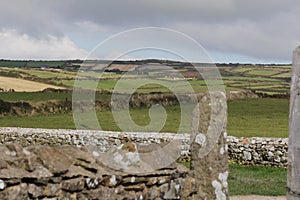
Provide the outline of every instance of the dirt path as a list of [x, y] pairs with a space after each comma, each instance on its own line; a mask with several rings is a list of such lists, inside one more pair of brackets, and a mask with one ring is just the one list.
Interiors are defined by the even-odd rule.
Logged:
[[249, 196], [234, 196], [230, 197], [230, 200], [286, 200], [286, 197], [284, 196], [261, 196], [255, 195], [251, 195]]

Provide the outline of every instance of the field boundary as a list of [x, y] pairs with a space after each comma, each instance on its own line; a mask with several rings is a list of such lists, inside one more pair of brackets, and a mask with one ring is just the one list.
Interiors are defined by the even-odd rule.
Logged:
[[[83, 146], [92, 146], [101, 152], [106, 152], [111, 148], [130, 141], [142, 144], [161, 144], [166, 143], [172, 140], [181, 140], [181, 161], [189, 161], [191, 153], [190, 150], [190, 134], [184, 134], [163, 133], [147, 132], [115, 132], [109, 131], [87, 130], [50, 129], [23, 128], [5, 127], [0, 127], [0, 140], [2, 144], [9, 143], [9, 142], [18, 143], [23, 146], [38, 145], [45, 145], [56, 146], [68, 144], [68, 145]], [[259, 137], [245, 138], [240, 138], [231, 136], [227, 136], [227, 144], [224, 151], [228, 151], [229, 159], [232, 162], [247, 165], [277, 166], [286, 167], [288, 159], [288, 138], [263, 138]]]

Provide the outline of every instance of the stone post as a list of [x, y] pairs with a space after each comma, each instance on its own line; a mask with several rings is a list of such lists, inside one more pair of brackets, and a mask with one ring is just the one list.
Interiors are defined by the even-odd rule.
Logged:
[[228, 185], [227, 181], [228, 175], [228, 156], [227, 152], [228, 148], [226, 142], [226, 133], [227, 111], [226, 96], [224, 92], [211, 92], [211, 93], [201, 98], [199, 102], [198, 107], [195, 111], [199, 110], [198, 117], [193, 117], [193, 126], [194, 128], [191, 140], [191, 174], [196, 180], [196, 184], [197, 192], [193, 195], [191, 199], [207, 199], [224, 200], [229, 199], [228, 194]]
[[289, 152], [288, 167], [287, 190], [287, 200], [300, 200], [300, 46], [294, 50], [293, 58], [292, 81], [291, 89], [290, 104], [289, 127], [289, 147], [288, 154]]

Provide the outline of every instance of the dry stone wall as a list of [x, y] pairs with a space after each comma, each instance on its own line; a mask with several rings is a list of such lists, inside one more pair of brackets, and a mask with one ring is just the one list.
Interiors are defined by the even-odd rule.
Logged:
[[253, 165], [276, 166], [282, 166], [287, 167], [288, 161], [288, 138], [257, 138], [259, 137], [253, 138], [238, 138], [230, 136], [227, 139], [229, 158], [231, 161], [247, 165]]
[[[99, 199], [133, 199], [191, 199], [191, 195], [199, 190], [196, 186], [197, 181], [185, 167], [176, 163], [150, 173], [127, 173], [104, 166], [84, 145], [99, 145], [97, 150], [106, 151], [112, 147], [127, 144], [131, 141], [143, 144], [159, 144], [167, 142], [174, 138], [182, 141], [181, 149], [182, 157], [187, 158], [190, 154], [190, 144], [189, 135], [185, 134], [134, 133], [122, 133], [97, 131], [71, 130], [30, 129], [12, 128], [0, 128], [0, 152], [0, 199]], [[238, 138], [227, 136], [227, 145], [224, 150], [229, 152], [229, 159], [239, 163], [255, 165], [287, 166], [287, 152], [288, 142], [287, 138]], [[221, 174], [221, 178], [227, 174]]]
[[65, 145], [56, 147], [43, 146], [39, 145], [38, 146], [22, 147], [15, 143], [9, 143], [0, 147], [0, 199], [21, 199], [103, 199], [127, 200], [144, 199], [186, 199], [191, 193], [195, 192], [193, 185], [195, 181], [192, 177], [187, 177], [188, 171], [184, 166], [175, 163], [165, 168], [148, 173], [141, 173], [137, 174], [131, 173], [126, 173], [108, 168], [96, 159], [90, 151], [83, 147], [81, 148], [69, 145]]
[[[181, 160], [190, 160], [190, 136], [186, 134], [156, 133], [134, 133], [118, 132], [96, 131], [77, 130], [49, 129], [14, 128], [0, 128], [0, 143], [5, 144], [11, 142], [18, 143], [24, 147], [37, 144], [54, 146], [65, 145], [81, 146], [88, 145], [92, 145], [96, 147], [99, 152], [106, 152], [112, 147], [131, 141], [143, 144], [160, 144], [165, 143], [173, 139], [181, 140]], [[260, 138], [256, 137], [250, 138], [239, 138], [231, 136], [227, 136], [227, 145], [225, 150], [228, 150], [229, 159], [233, 162], [250, 165], [281, 166], [287, 167], [288, 157], [288, 138]]]

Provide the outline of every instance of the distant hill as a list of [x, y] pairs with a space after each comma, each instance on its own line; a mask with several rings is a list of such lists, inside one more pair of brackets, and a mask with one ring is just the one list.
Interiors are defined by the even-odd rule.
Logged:
[[[2, 59], [0, 62], [0, 67], [4, 67], [37, 68], [42, 68], [65, 69], [73, 69], [75, 70], [81, 67], [92, 70], [105, 70], [109, 72], [124, 72], [132, 70], [138, 67], [143, 65], [156, 66], [160, 65], [163, 66], [171, 66], [175, 69], [188, 69], [194, 66], [207, 66], [209, 63], [192, 63], [176, 61], [168, 60], [153, 59], [121, 61], [119, 60], [115, 61], [105, 60], [89, 60], [85, 61], [77, 59], [78, 60], [37, 60], [6, 60]], [[249, 67], [253, 66], [258, 67], [271, 67], [282, 66], [282, 64], [251, 64], [229, 63], [217, 63], [215, 64], [218, 68], [235, 67]], [[290, 65], [289, 63], [285, 65]]]

